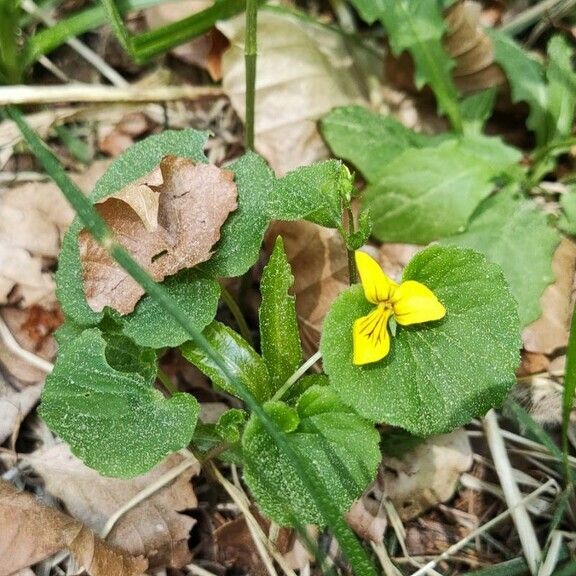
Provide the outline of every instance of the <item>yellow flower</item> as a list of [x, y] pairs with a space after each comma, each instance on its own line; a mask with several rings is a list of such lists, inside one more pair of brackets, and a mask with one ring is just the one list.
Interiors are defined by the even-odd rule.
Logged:
[[389, 319], [393, 315], [397, 323], [403, 326], [441, 319], [445, 316], [446, 310], [430, 289], [417, 281], [409, 280], [398, 284], [389, 278], [374, 259], [364, 252], [355, 251], [355, 259], [366, 299], [377, 307], [367, 315], [355, 320], [353, 327], [353, 364], [360, 365], [376, 362], [385, 357], [390, 351], [390, 337], [387, 326]]

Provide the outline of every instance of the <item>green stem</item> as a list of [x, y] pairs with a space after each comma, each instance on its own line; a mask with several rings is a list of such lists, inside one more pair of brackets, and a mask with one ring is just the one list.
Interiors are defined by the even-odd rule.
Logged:
[[356, 569], [358, 576], [375, 574], [374, 568], [362, 547], [341, 516], [330, 495], [326, 486], [318, 476], [312, 461], [301, 456], [288, 441], [285, 435], [270, 418], [239, 377], [232, 373], [225, 359], [206, 339], [187, 315], [180, 308], [179, 304], [161, 285], [156, 283], [150, 276], [122, 246], [117, 243], [107, 225], [92, 205], [90, 201], [69, 178], [62, 166], [35, 131], [31, 129], [17, 108], [10, 106], [6, 110], [11, 119], [17, 124], [30, 148], [76, 211], [82, 223], [108, 253], [145, 291], [154, 300], [180, 325], [203, 352], [221, 371], [238, 397], [242, 399], [270, 436], [278, 448], [291, 463], [293, 469], [322, 512], [345, 554]]
[[257, 16], [258, 4], [257, 0], [246, 0], [246, 20], [245, 43], [245, 73], [246, 93], [245, 108], [246, 106], [245, 125], [245, 146], [247, 150], [254, 150], [255, 98], [256, 68], [257, 56]]
[[229, 291], [221, 284], [221, 297], [232, 314], [238, 326], [240, 333], [245, 340], [253, 345], [253, 341], [251, 331], [243, 314], [238, 304]]
[[[354, 255], [354, 251], [349, 249], [347, 245], [348, 268], [349, 274], [349, 281], [350, 285], [357, 283], [357, 273], [355, 263]], [[346, 211], [347, 212], [348, 226], [348, 235], [351, 236], [355, 231], [354, 217], [352, 209], [349, 206]]]
[[573, 486], [572, 477], [572, 472], [569, 461], [569, 440], [568, 435], [570, 420], [576, 389], [576, 310], [572, 316], [570, 334], [567, 348], [565, 377], [563, 399], [562, 422], [562, 448], [563, 458], [564, 480], [567, 487]]
[[290, 377], [277, 391], [273, 396], [272, 400], [280, 400], [286, 393], [291, 387], [294, 384], [306, 373], [308, 369], [312, 367], [315, 363], [321, 359], [321, 353], [322, 352], [318, 351], [313, 355], [293, 373]]
[[161, 369], [159, 369], [157, 375], [158, 379], [164, 387], [169, 393], [171, 395], [178, 393], [178, 389], [167, 374]]

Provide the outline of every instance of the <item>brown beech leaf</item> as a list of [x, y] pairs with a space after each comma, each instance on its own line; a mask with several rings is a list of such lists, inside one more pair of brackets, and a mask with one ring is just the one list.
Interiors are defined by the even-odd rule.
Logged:
[[[328, 151], [317, 129], [317, 121], [335, 107], [351, 104], [362, 104], [368, 102], [360, 83], [352, 70], [355, 64], [343, 37], [288, 15], [262, 11], [258, 15], [258, 56], [256, 82], [256, 98], [255, 139], [256, 149], [262, 154], [279, 175], [288, 171], [326, 157]], [[218, 23], [218, 28], [232, 44], [223, 57], [223, 88], [240, 117], [245, 120], [245, 76], [244, 57], [245, 17], [241, 16]]]
[[386, 495], [392, 502], [402, 520], [412, 519], [431, 507], [447, 500], [454, 494], [461, 474], [472, 466], [472, 453], [467, 434], [462, 428], [451, 433], [430, 438], [399, 458], [384, 456], [374, 490]]
[[[233, 180], [233, 173], [208, 164], [197, 164], [189, 159], [166, 155], [158, 167], [148, 175], [130, 184], [115, 195], [106, 198], [96, 204], [97, 210], [109, 225], [117, 239], [150, 274], [157, 281], [210, 259], [212, 246], [220, 239], [220, 229], [230, 212], [236, 209], [237, 190]], [[79, 237], [85, 292], [88, 303], [94, 311], [100, 311], [107, 305], [123, 314], [130, 313], [145, 291], [118, 265], [111, 258], [85, 229]]]
[[[94, 470], [87, 467], [77, 458], [72, 455], [66, 445], [60, 444], [47, 449], [43, 449], [23, 458], [43, 479], [48, 492], [63, 501], [68, 511], [75, 517], [96, 533], [101, 533], [108, 519], [124, 504], [129, 501], [141, 491], [183, 462], [184, 458], [178, 454], [173, 454], [147, 474], [126, 480], [101, 476]], [[151, 495], [120, 518], [106, 539], [108, 544], [120, 547], [131, 554], [145, 556], [153, 568], [179, 568], [190, 562], [191, 556], [188, 545], [190, 531], [195, 523], [194, 519], [179, 512], [197, 507], [197, 500], [191, 484], [191, 477], [199, 472], [199, 466], [192, 466], [183, 472], [174, 480]]]
[[0, 565], [0, 576], [6, 576], [43, 560], [64, 548], [68, 548], [77, 562], [92, 576], [139, 576], [147, 569], [148, 563], [143, 557], [135, 557], [121, 550], [110, 546], [97, 537], [79, 521], [53, 508], [41, 505], [32, 494], [20, 491], [10, 483], [0, 479], [0, 557], [2, 561]]
[[560, 348], [567, 346], [569, 333], [570, 320], [574, 303], [573, 299], [576, 275], [576, 243], [564, 237], [553, 255], [552, 266], [555, 277], [555, 282], [546, 288], [540, 300], [542, 311], [542, 315], [538, 320], [527, 326], [523, 333], [524, 348], [528, 351], [549, 354]]

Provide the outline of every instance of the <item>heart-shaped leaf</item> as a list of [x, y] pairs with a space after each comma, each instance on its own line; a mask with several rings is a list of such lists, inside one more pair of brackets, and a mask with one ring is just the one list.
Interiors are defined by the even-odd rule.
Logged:
[[519, 363], [520, 331], [516, 303], [508, 288], [500, 268], [474, 251], [434, 246], [417, 254], [404, 271], [403, 280], [416, 280], [431, 289], [446, 309], [446, 315], [442, 320], [403, 327], [398, 324], [389, 355], [379, 362], [358, 367], [352, 363], [352, 327], [355, 320], [371, 311], [374, 305], [365, 299], [362, 287], [353, 286], [335, 301], [325, 320], [321, 346], [325, 371], [342, 399], [364, 417], [404, 428], [416, 435], [423, 436], [447, 432], [500, 404], [515, 381], [515, 370]]

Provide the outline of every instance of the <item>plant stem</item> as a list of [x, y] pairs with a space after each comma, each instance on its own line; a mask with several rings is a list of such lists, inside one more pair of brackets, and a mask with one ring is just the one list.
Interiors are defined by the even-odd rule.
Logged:
[[[347, 251], [348, 262], [349, 280], [350, 285], [354, 285], [357, 281], [357, 275], [354, 256], [354, 251], [346, 247]], [[354, 216], [351, 207], [348, 207], [346, 211], [347, 215], [348, 223], [348, 235], [351, 236], [355, 231]]]
[[245, 108], [246, 106], [245, 121], [245, 146], [247, 150], [254, 150], [254, 132], [255, 110], [255, 93], [257, 50], [257, 16], [258, 4], [257, 0], [246, 0], [246, 7], [245, 53], [245, 73], [246, 93]]
[[276, 392], [271, 400], [280, 400], [292, 386], [295, 383], [306, 373], [308, 369], [312, 367], [317, 361], [321, 359], [321, 352], [318, 350], [315, 354], [310, 357], [305, 363], [300, 366]]
[[228, 290], [221, 284], [221, 295], [223, 300], [235, 319], [241, 334], [244, 339], [251, 344], [253, 344], [252, 334], [245, 318], [237, 302]]
[[569, 488], [573, 486], [572, 472], [569, 461], [569, 441], [568, 434], [570, 423], [570, 418], [573, 407], [573, 403], [576, 390], [576, 311], [572, 315], [571, 326], [567, 350], [565, 377], [563, 399], [562, 422], [562, 445], [563, 459], [564, 479], [565, 485]]

